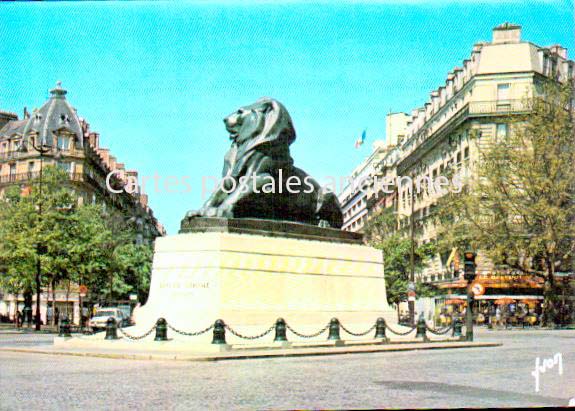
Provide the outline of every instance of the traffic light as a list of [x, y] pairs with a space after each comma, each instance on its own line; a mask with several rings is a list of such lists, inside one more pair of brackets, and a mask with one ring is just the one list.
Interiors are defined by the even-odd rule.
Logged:
[[466, 251], [464, 254], [464, 276], [465, 280], [469, 281], [473, 281], [475, 279], [476, 275], [476, 265], [475, 261], [476, 255], [474, 252], [470, 251]]

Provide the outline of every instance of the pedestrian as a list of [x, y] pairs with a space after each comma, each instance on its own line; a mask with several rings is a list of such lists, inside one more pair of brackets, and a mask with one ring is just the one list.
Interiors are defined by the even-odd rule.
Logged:
[[23, 319], [22, 312], [18, 310], [16, 312], [16, 317], [15, 315], [16, 321], [16, 328], [20, 328], [22, 325]]
[[501, 323], [501, 310], [499, 306], [498, 306], [495, 311], [495, 325], [498, 327]]

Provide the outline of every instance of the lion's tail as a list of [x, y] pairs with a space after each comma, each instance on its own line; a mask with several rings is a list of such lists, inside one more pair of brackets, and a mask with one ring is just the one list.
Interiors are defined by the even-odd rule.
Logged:
[[316, 214], [320, 223], [327, 222], [331, 228], [340, 228], [343, 224], [343, 216], [337, 196], [332, 192], [322, 187], [318, 194]]

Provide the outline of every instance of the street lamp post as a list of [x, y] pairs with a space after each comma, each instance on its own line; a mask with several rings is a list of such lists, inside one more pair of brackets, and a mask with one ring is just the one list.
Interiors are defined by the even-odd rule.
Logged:
[[475, 261], [476, 255], [473, 251], [466, 251], [464, 254], [464, 277], [467, 282], [467, 298], [466, 321], [466, 341], [473, 341], [473, 297], [472, 284], [476, 277], [476, 265]]
[[415, 301], [416, 297], [415, 288], [415, 201], [414, 188], [412, 184], [411, 188], [410, 203], [411, 208], [410, 219], [410, 271], [408, 291], [408, 304], [410, 326], [415, 326]]
[[[46, 254], [47, 250], [46, 246], [38, 243], [36, 246], [37, 259], [36, 268], [36, 279], [35, 277], [36, 292], [35, 327], [36, 332], [41, 330], [40, 306], [41, 286], [41, 255]], [[31, 139], [31, 144], [35, 151], [39, 153], [40, 162], [39, 177], [39, 191], [38, 214], [40, 220], [42, 217], [42, 201], [43, 179], [43, 156], [52, 150], [52, 147], [41, 142], [40, 145], [36, 145], [35, 139]]]

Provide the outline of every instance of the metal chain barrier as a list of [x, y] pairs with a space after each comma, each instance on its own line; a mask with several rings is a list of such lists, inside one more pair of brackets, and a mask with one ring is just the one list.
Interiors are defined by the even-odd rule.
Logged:
[[224, 323], [224, 327], [234, 335], [239, 338], [249, 340], [253, 340], [261, 338], [265, 336], [275, 329], [275, 322], [272, 326], [262, 333], [254, 336], [247, 336], [240, 333], [231, 328], [229, 325], [225, 324]]
[[140, 340], [145, 338], [151, 334], [155, 329], [156, 328], [156, 324], [154, 324], [150, 330], [146, 333], [140, 336], [134, 336], [124, 331], [122, 327], [121, 326], [117, 326], [117, 328], [123, 336], [124, 336], [131, 340]]
[[353, 336], [358, 336], [356, 337], [364, 336], [368, 334], [374, 330], [376, 328], [376, 324], [374, 323], [369, 329], [364, 332], [358, 333], [353, 332], [349, 330], [340, 323], [340, 327], [347, 333]]
[[297, 336], [301, 338], [305, 338], [307, 339], [316, 337], [327, 331], [330, 326], [330, 322], [328, 322], [326, 326], [324, 328], [317, 332], [312, 334], [303, 334], [296, 331], [288, 324], [286, 322], [286, 328], [290, 331]]
[[450, 325], [446, 328], [442, 330], [433, 329], [426, 324], [426, 330], [435, 335], [444, 335], [446, 334], [453, 329], [453, 324]]
[[168, 328], [177, 333], [186, 336], [198, 336], [203, 334], [206, 333], [212, 329], [213, 329], [214, 325], [213, 324], [206, 328], [200, 331], [194, 332], [186, 332], [178, 329], [174, 327], [168, 323], [165, 324], [169, 327]]
[[[269, 334], [277, 327], [275, 323], [260, 334], [251, 336], [243, 335], [226, 324], [224, 326], [230, 333], [241, 339], [254, 340], [261, 338]], [[328, 322], [325, 327], [314, 333], [310, 334], [303, 334], [293, 329], [289, 324], [285, 324], [288, 330], [300, 338], [308, 339], [317, 337], [329, 329], [330, 323]], [[166, 322], [167, 327], [171, 330], [179, 334], [186, 336], [198, 336], [206, 333], [215, 328], [213, 324], [202, 330], [194, 332], [187, 332], [178, 329]], [[139, 336], [135, 336], [128, 333], [118, 324], [117, 328], [122, 335], [131, 340], [140, 340], [149, 336], [156, 328], [156, 324], [154, 324], [149, 331], [144, 334]], [[353, 332], [341, 324], [338, 325], [347, 333], [353, 336], [359, 337], [364, 336], [372, 332], [378, 324], [374, 323], [369, 329], [363, 332]], [[445, 335], [454, 328], [454, 323], [443, 329], [434, 329], [430, 327], [425, 323], [426, 330], [435, 335]], [[411, 327], [407, 332], [399, 332], [386, 325], [386, 329], [398, 336], [405, 336], [416, 330], [417, 326]]]
[[415, 326], [414, 325], [411, 329], [404, 333], [395, 331], [387, 325], [386, 328], [392, 333], [398, 336], [405, 336], [416, 330], [417, 327]]

